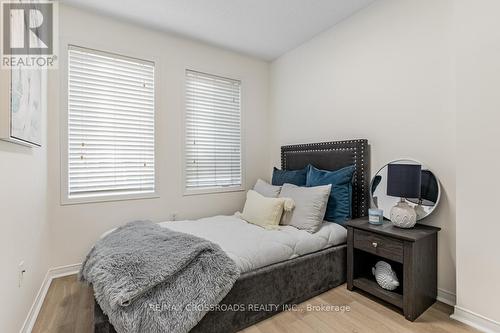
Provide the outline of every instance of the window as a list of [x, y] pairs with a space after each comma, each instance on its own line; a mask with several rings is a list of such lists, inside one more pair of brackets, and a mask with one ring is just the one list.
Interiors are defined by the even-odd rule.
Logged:
[[101, 197], [106, 200], [113, 196], [128, 197], [146, 196], [155, 192], [155, 157], [154, 122], [155, 115], [154, 88], [154, 63], [78, 47], [70, 46], [68, 53], [68, 114], [67, 199]]
[[240, 189], [242, 185], [241, 140], [241, 85], [240, 81], [194, 71], [186, 70], [186, 102], [185, 129], [186, 133], [185, 160], [185, 186], [188, 193], [194, 190], [206, 190], [211, 191]]

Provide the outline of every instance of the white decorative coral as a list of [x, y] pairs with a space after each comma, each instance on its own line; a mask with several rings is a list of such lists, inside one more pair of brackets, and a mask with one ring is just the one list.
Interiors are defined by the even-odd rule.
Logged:
[[399, 286], [399, 282], [395, 272], [393, 271], [391, 266], [387, 262], [379, 261], [374, 265], [376, 266], [372, 268], [372, 272], [378, 284], [383, 288], [387, 290], [394, 290]]

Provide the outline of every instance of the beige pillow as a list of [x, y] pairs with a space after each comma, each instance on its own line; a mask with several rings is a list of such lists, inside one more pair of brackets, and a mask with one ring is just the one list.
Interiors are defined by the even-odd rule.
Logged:
[[247, 193], [247, 199], [243, 211], [240, 215], [241, 218], [250, 223], [261, 226], [268, 229], [277, 229], [284, 209], [284, 205], [287, 200], [286, 198], [269, 198], [265, 197], [253, 190], [249, 190]]
[[293, 199], [295, 206], [294, 210], [284, 214], [281, 223], [283, 225], [288, 225], [313, 233], [319, 229], [323, 221], [331, 189], [331, 184], [322, 186], [308, 187], [301, 187], [291, 184], [284, 184], [281, 189], [280, 196]]
[[272, 198], [276, 198], [278, 197], [281, 190], [281, 186], [275, 186], [268, 183], [260, 179], [258, 179], [253, 189], [253, 190], [266, 197]]

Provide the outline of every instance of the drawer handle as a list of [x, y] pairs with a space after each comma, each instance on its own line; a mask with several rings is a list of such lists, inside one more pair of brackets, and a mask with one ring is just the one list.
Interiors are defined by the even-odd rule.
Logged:
[[377, 242], [373, 242], [372, 245], [375, 249], [376, 248], [378, 247], [378, 243]]

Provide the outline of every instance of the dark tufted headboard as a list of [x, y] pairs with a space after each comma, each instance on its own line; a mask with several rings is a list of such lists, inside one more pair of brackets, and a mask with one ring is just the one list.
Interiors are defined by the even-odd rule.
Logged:
[[294, 170], [301, 169], [310, 164], [320, 169], [327, 170], [336, 170], [354, 164], [356, 169], [353, 181], [353, 196], [352, 205], [353, 218], [362, 217], [367, 215], [370, 201], [369, 197], [370, 171], [369, 147], [366, 139], [353, 140], [291, 145], [281, 147], [281, 162], [283, 170]]

